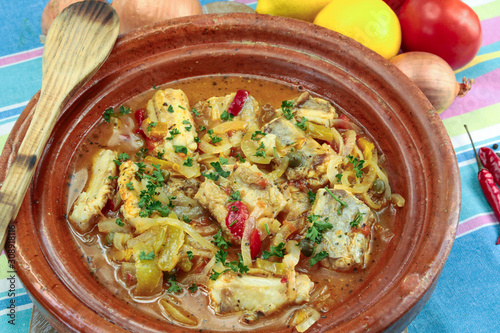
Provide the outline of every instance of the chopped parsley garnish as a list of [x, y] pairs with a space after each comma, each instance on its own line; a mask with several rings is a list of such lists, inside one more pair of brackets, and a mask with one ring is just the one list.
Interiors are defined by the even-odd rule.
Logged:
[[193, 110], [191, 110], [193, 114], [197, 117], [201, 116], [200, 115], [199, 111], [197, 109], [193, 108], [191, 109]]
[[149, 133], [152, 129], [152, 128], [156, 127], [157, 123], [158, 122], [152, 122], [147, 126], [147, 130]]
[[318, 253], [313, 257], [308, 260], [311, 267], [313, 266], [321, 260], [324, 259], [329, 256], [328, 252], [324, 251], [322, 251]]
[[162, 152], [158, 152], [157, 155], [158, 159], [162, 159], [165, 153], [165, 152], [163, 149]]
[[186, 131], [191, 131], [192, 126], [190, 122], [187, 120], [183, 120], [182, 123], [186, 125], [187, 125], [189, 126], [185, 126]]
[[193, 158], [191, 157], [187, 157], [183, 164], [183, 166], [192, 167], [193, 165]]
[[283, 258], [285, 254], [284, 252], [285, 250], [285, 243], [280, 243], [276, 246], [270, 246], [270, 251], [263, 251], [263, 256], [262, 254], [263, 259], [267, 259], [273, 256], [280, 258]]
[[173, 107], [171, 106], [173, 105], [169, 105], [167, 109], [168, 112], [173, 113], [174, 111]]
[[129, 181], [126, 185], [126, 187], [130, 190], [134, 190], [134, 186], [132, 182], [133, 181]]
[[127, 114], [131, 113], [130, 108], [129, 108], [122, 106], [120, 106], [120, 109], [118, 113], [114, 113], [114, 109], [113, 108], [109, 108], [104, 111], [103, 116], [104, 120], [109, 123], [112, 117], [118, 117]]
[[270, 232], [269, 228], [267, 223], [265, 223], [266, 234], [267, 233], [269, 235], [271, 235]]
[[194, 141], [197, 143], [201, 142], [200, 138], [197, 136], [195, 138], [194, 136]]
[[228, 121], [232, 121], [234, 117], [235, 116], [231, 114], [226, 111], [224, 111], [221, 115], [221, 117], [220, 115], [221, 120]]
[[286, 101], [282, 101], [281, 107], [283, 115], [285, 116], [285, 118], [289, 120], [293, 118], [292, 108], [293, 106], [293, 101], [292, 101], [284, 100]]
[[274, 153], [274, 157], [277, 158], [278, 158], [277, 152], [277, 148], [275, 147], [273, 147]]
[[155, 86], [153, 83], [153, 89], [157, 90], [155, 89], [160, 89], [162, 88]]
[[187, 224], [191, 223], [192, 220], [186, 215], [184, 214], [182, 215], [182, 219], [185, 223], [189, 223]]
[[121, 218], [117, 218], [116, 220], [116, 224], [121, 227], [124, 226], [124, 223]]
[[223, 170], [221, 165], [220, 162], [211, 162], [210, 164], [215, 170], [219, 175], [225, 178], [226, 178], [230, 175], [230, 171], [225, 171]]
[[242, 163], [245, 163], [246, 161], [245, 157], [244, 159], [240, 154], [237, 154], [236, 157], [240, 159], [238, 160]]
[[335, 177], [337, 178], [337, 182], [339, 182], [340, 184], [343, 174], [341, 173], [337, 173]]
[[216, 263], [219, 262], [224, 266], [229, 268], [219, 273], [214, 270], [211, 271], [213, 272], [210, 277], [211, 280], [215, 280], [222, 274], [227, 271], [231, 270], [237, 273], [239, 273], [243, 274], [247, 272], [248, 272], [249, 268], [245, 265], [243, 264], [243, 260], [241, 255], [242, 254], [238, 253], [238, 260], [236, 261], [227, 262], [226, 260], [227, 258], [228, 252], [225, 251], [221, 249], [215, 254], [216, 262]]
[[186, 253], [188, 258], [191, 259], [193, 259], [193, 252], [191, 251], [187, 251]]
[[170, 209], [162, 205], [160, 201], [155, 200], [156, 193], [156, 189], [163, 186], [164, 178], [161, 172], [159, 165], [153, 165], [154, 169], [151, 175], [147, 174], [142, 175], [148, 180], [146, 186], [147, 190], [142, 190], [139, 195], [140, 201], [139, 199], [138, 206], [142, 209], [139, 213], [139, 217], [150, 217], [153, 212], [158, 212], [162, 217], [166, 217], [170, 214]]
[[353, 168], [356, 173], [356, 177], [358, 178], [362, 177], [364, 172], [362, 170], [365, 160], [361, 160], [357, 157], [353, 157], [352, 155], [348, 155], [347, 157], [350, 163], [353, 164]]
[[212, 268], [212, 272], [209, 278], [209, 279], [213, 281], [217, 280], [218, 277], [224, 273], [231, 270], [231, 269], [228, 268], [221, 272], [217, 272], [213, 269]]
[[154, 251], [149, 252], [151, 253], [146, 254], [145, 251], [141, 251], [139, 255], [139, 260], [153, 260], [155, 257]]
[[227, 158], [219, 157], [219, 161], [221, 165], [226, 165], [228, 163], [228, 159]]
[[119, 177], [117, 176], [108, 176], [108, 179], [113, 180], [117, 179]]
[[210, 179], [214, 181], [217, 181], [219, 179], [219, 175], [215, 173], [211, 172], [212, 173], [202, 173], [202, 174], [205, 178]]
[[337, 213], [338, 215], [342, 215], [342, 211], [344, 207], [347, 207], [347, 203], [344, 202], [337, 197], [326, 187], [325, 186], [325, 190], [331, 195], [333, 199], [339, 203], [340, 205], [337, 211]]
[[230, 243], [226, 241], [222, 235], [221, 229], [220, 231], [219, 229], [218, 233], [213, 236], [212, 244], [213, 242], [217, 247], [227, 249], [230, 245]]
[[198, 287], [194, 282], [188, 289], [191, 293], [193, 293], [197, 291]]
[[168, 207], [173, 209], [176, 206], [171, 202], [176, 199], [178, 198], [175, 196], [170, 196], [169, 198], [168, 196], [169, 204], [167, 205]]
[[170, 279], [168, 282], [170, 283], [170, 287], [167, 290], [167, 292], [172, 293], [178, 293], [182, 292], [182, 289], [177, 283], [174, 279]]
[[146, 168], [146, 165], [144, 163], [140, 162], [135, 162], [135, 164], [138, 168], [137, 173], [136, 171], [136, 175], [141, 181], [144, 177], [144, 173]]
[[200, 132], [206, 130], [206, 126], [202, 125], [199, 129], [198, 132]]
[[356, 228], [358, 228], [360, 222], [362, 221], [364, 213], [358, 212], [356, 216], [353, 221], [350, 222], [351, 227]]
[[308, 194], [308, 196], [310, 204], [313, 204], [315, 200], [316, 196], [316, 194], [311, 190], [309, 190], [307, 194]]
[[122, 153], [118, 155], [118, 159], [112, 161], [118, 166], [119, 166], [124, 162], [128, 160], [129, 160], [129, 155], [125, 153]]
[[179, 108], [183, 110], [187, 110], [181, 105], [178, 105], [178, 109]]
[[315, 243], [320, 244], [323, 238], [322, 234], [329, 229], [333, 228], [332, 224], [327, 222], [329, 218], [325, 218], [322, 222], [320, 219], [321, 217], [320, 215], [312, 214], [307, 217], [307, 219], [312, 225], [307, 231], [305, 237]]
[[236, 218], [230, 225], [229, 223], [229, 227], [231, 227], [237, 222]]
[[175, 153], [181, 153], [187, 155], [188, 151], [186, 147], [185, 146], [177, 145], [173, 145]]
[[177, 135], [181, 134], [179, 130], [176, 128], [173, 129], [169, 131], [169, 133], [171, 136], [169, 137], [164, 138], [167, 140], [173, 140], [174, 136]]
[[266, 135], [267, 134], [259, 130], [258, 130], [254, 132], [251, 137], [251, 140], [258, 140], [262, 138], [262, 137]]
[[302, 130], [305, 131], [307, 128], [306, 122], [307, 120], [303, 115], [301, 122], [297, 122], [296, 125], [298, 127]]
[[214, 133], [213, 129], [211, 129], [206, 133], [208, 133], [212, 143], [215, 144], [222, 141], [222, 138], [218, 136], [213, 134]]
[[241, 195], [239, 191], [234, 191], [236, 192], [233, 192], [230, 196], [229, 202], [241, 201]]
[[266, 148], [263, 142], [261, 142], [254, 155], [254, 156], [261, 157], [265, 157], [266, 155], [266, 153], [265, 148]]

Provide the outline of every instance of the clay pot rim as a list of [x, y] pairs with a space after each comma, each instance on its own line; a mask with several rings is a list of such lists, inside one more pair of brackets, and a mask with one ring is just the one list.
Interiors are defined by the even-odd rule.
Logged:
[[[134, 31], [120, 38], [110, 59], [115, 61], [121, 52], [129, 52], [133, 42], [142, 39], [147, 40], [153, 36], [167, 33], [173, 29], [185, 29], [192, 27], [207, 25], [222, 28], [229, 26], [249, 25], [254, 27], [261, 25], [279, 30], [306, 34], [319, 42], [332, 43], [346, 47], [345, 52], [350, 55], [363, 54], [364, 65], [372, 71], [371, 75], [378, 75], [394, 89], [397, 84], [401, 85], [400, 91], [409, 91], [407, 98], [421, 109], [430, 111], [425, 115], [415, 115], [420, 118], [427, 118], [427, 122], [433, 126], [432, 131], [436, 134], [447, 153], [443, 158], [445, 167], [452, 171], [446, 180], [449, 184], [449, 196], [456, 209], [458, 205], [458, 210], [450, 211], [446, 220], [441, 223], [443, 227], [443, 237], [438, 238], [439, 246], [434, 248], [436, 262], [425, 270], [424, 276], [417, 275], [418, 281], [410, 281], [408, 288], [412, 289], [412, 296], [407, 295], [399, 303], [400, 308], [389, 315], [378, 319], [372, 326], [375, 330], [386, 328], [400, 320], [435, 284], [452, 246], [457, 224], [460, 201], [459, 173], [454, 151], [446, 131], [439, 118], [421, 92], [400, 72], [386, 60], [348, 38], [307, 23], [283, 18], [249, 14], [233, 14], [229, 15], [211, 14], [189, 18], [181, 18]], [[68, 313], [60, 296], [67, 296], [70, 291], [61, 285], [51, 290], [43, 290], [45, 281], [42, 275], [32, 276], [30, 272], [32, 268], [31, 263], [42, 265], [37, 274], [51, 274], [51, 265], [44, 259], [39, 257], [28, 248], [22, 247], [35, 240], [35, 249], [41, 249], [35, 236], [29, 239], [20, 240], [17, 245], [19, 274], [30, 294], [49, 312], [45, 314], [64, 323], [73, 329], [83, 329], [98, 328], [111, 331], [118, 328], [84, 305], [78, 309], [78, 313]], [[4, 165], [15, 154], [16, 146], [20, 141], [23, 132], [26, 128], [31, 116], [30, 112], [36, 104], [38, 94], [36, 94], [26, 107], [10, 134], [0, 161]], [[105, 64], [92, 80], [71, 101], [77, 100], [94, 82], [113, 73], [114, 68]], [[72, 323], [83, 313], [93, 318], [96, 322]], [[422, 251], [423, 244], [430, 241], [415, 244], [414, 252]], [[22, 207], [30, 207], [32, 204], [28, 194]], [[402, 270], [407, 270], [416, 263], [408, 262]], [[0, 179], [5, 178], [5, 170], [1, 170]], [[61, 328], [55, 321], [50, 322], [55, 326]], [[288, 41], [283, 41], [284, 47], [288, 47]], [[395, 289], [392, 284], [385, 289]], [[252, 35], [251, 38], [259, 38]]]

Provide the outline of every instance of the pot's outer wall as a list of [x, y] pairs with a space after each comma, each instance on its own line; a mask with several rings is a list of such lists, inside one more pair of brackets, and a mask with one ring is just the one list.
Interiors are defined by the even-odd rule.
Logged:
[[[387, 155], [389, 176], [392, 188], [406, 199], [406, 206], [398, 211], [394, 239], [389, 243], [387, 254], [376, 264], [361, 293], [354, 295], [317, 322], [310, 331], [359, 332], [368, 330], [400, 332], [417, 314], [430, 296], [453, 243], [460, 210], [460, 183], [458, 167], [452, 145], [439, 117], [425, 97], [402, 73], [383, 58], [349, 38], [305, 22], [282, 18], [250, 14], [212, 15], [173, 19], [165, 23], [140, 29], [120, 38], [108, 60], [86, 86], [80, 90], [64, 109], [42, 157], [33, 182], [16, 221], [17, 240], [16, 244], [18, 273], [32, 297], [45, 309], [51, 323], [60, 331], [139, 332], [169, 331], [180, 332], [186, 329], [154, 320], [116, 298], [91, 276], [74, 243], [68, 242], [70, 230], [65, 217], [66, 204], [67, 168], [76, 149], [90, 129], [101, 119], [103, 111], [159, 84], [193, 76], [222, 73], [235, 73], [259, 75], [303, 87], [333, 102], [367, 131]], [[0, 161], [3, 166], [12, 158], [25, 132], [38, 98], [35, 94], [11, 132]], [[0, 179], [5, 178], [5, 168], [0, 171]]]

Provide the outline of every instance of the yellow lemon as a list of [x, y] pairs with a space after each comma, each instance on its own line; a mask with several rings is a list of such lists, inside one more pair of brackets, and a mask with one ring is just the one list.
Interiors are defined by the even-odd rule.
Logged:
[[305, 21], [312, 22], [320, 10], [333, 0], [258, 0], [256, 8], [256, 12], [260, 14], [266, 14], [293, 18]]
[[397, 55], [401, 45], [401, 29], [399, 21], [393, 10], [383, 0], [333, 0], [319, 12], [314, 21], [315, 24], [325, 27], [352, 38], [386, 58], [389, 59]]

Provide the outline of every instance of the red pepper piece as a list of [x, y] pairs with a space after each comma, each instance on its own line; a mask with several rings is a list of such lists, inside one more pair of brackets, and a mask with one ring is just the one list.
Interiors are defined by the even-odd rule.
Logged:
[[138, 126], [138, 128], [136, 131], [136, 133], [146, 136], [143, 130], [142, 129], [142, 124], [145, 118], [145, 111], [144, 109], [140, 109], [136, 111], [135, 112], [134, 114], [136, 122]]
[[247, 220], [249, 215], [248, 210], [245, 204], [244, 205], [241, 201], [237, 201], [230, 204], [228, 208], [228, 214], [226, 217], [226, 225], [233, 236], [238, 237], [236, 238], [241, 239], [243, 235], [245, 224]]
[[261, 240], [259, 231], [256, 229], [255, 228], [252, 232], [250, 239], [250, 250], [252, 259], [256, 258], [259, 254], [261, 249]]
[[[493, 176], [490, 171], [483, 166], [476, 150], [474, 143], [466, 125], [463, 125], [466, 129], [472, 144], [474, 151], [479, 170], [478, 175], [478, 180], [482, 189], [483, 193], [498, 219], [500, 222], [500, 189], [496, 185]], [[496, 244], [496, 245], [500, 245], [500, 235], [496, 243]]]
[[496, 155], [492, 149], [485, 147], [481, 147], [478, 152], [480, 160], [483, 166], [490, 171], [492, 175], [495, 182], [500, 186], [500, 157]]
[[233, 116], [237, 116], [241, 110], [249, 95], [249, 92], [245, 90], [238, 90], [233, 100], [228, 108], [227, 112], [233, 115]]

